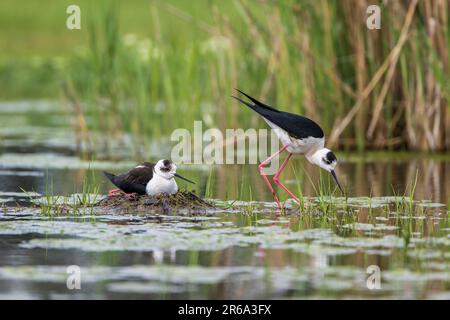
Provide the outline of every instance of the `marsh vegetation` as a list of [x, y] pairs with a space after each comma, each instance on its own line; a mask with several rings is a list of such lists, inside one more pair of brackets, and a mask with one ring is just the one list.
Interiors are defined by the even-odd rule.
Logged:
[[[143, 144], [156, 137], [168, 135], [175, 128], [190, 128], [194, 120], [202, 120], [207, 127], [230, 128], [256, 127], [260, 124], [228, 97], [236, 86], [287, 111], [308, 115], [322, 125], [329, 136], [328, 143], [331, 147], [361, 151], [370, 149], [432, 151], [450, 150], [448, 106], [449, 40], [448, 1], [380, 2], [382, 30], [369, 30], [365, 25], [367, 1], [285, 1], [281, 3], [262, 1], [256, 6], [250, 1], [238, 0], [227, 3], [201, 0], [192, 5], [177, 1], [147, 1], [135, 1], [128, 7], [116, 2], [99, 1], [94, 4], [81, 1], [83, 9], [83, 29], [71, 33], [73, 44], [62, 43], [62, 48], [48, 47], [43, 32], [56, 27], [58, 21], [51, 20], [29, 35], [35, 34], [31, 52], [24, 58], [2, 57], [1, 83], [5, 97], [18, 96], [47, 96], [61, 93], [81, 145], [100, 145], [109, 150], [111, 141], [116, 140], [132, 144], [135, 157], [153, 156]], [[4, 14], [20, 14], [6, 0], [2, 5]], [[50, 10], [49, 15], [54, 16], [64, 6], [60, 3]], [[37, 81], [46, 89], [37, 93], [33, 88]], [[54, 35], [55, 41], [61, 41], [64, 29]], [[100, 141], [91, 131], [102, 132]], [[39, 5], [37, 1], [31, 1], [28, 8]], [[13, 45], [12, 50], [24, 50], [19, 45]], [[14, 44], [6, 31], [2, 35]], [[36, 56], [41, 50], [47, 56]]]
[[[450, 162], [448, 57], [449, 39], [448, 1], [380, 1], [382, 30], [367, 30], [364, 18], [356, 24], [355, 16], [364, 17], [368, 1], [256, 1], [192, 1], [133, 0], [122, 6], [121, 2], [79, 0], [83, 18], [81, 31], [66, 31], [61, 15], [65, 10], [65, 2], [28, 1], [26, 9], [9, 0], [0, 2], [0, 36], [8, 49], [0, 52], [0, 298], [181, 298], [409, 298], [448, 299], [450, 290]], [[343, 198], [329, 177], [296, 156], [283, 173], [286, 185], [303, 201], [299, 206], [279, 191], [286, 210], [278, 211], [255, 165], [179, 165], [178, 170], [196, 183], [194, 187], [181, 185], [182, 192], [191, 191], [215, 205], [199, 214], [181, 210], [166, 212], [118, 212], [115, 208], [96, 206], [111, 186], [100, 171], [124, 172], [143, 159], [154, 160], [170, 155], [170, 134], [174, 128], [192, 129], [193, 120], [201, 120], [205, 128], [256, 128], [265, 124], [228, 97], [236, 86], [287, 111], [304, 114], [321, 123], [327, 136], [327, 145], [337, 147], [340, 176], [348, 194]], [[66, 265], [82, 266], [84, 288], [76, 293], [66, 289]], [[367, 289], [368, 267], [375, 265], [381, 269], [381, 290]], [[44, 6], [45, 14], [35, 15]]]

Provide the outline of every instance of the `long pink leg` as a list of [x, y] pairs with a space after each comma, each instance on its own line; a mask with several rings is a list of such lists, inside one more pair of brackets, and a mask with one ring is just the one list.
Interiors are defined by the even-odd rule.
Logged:
[[267, 176], [264, 172], [264, 168], [271, 160], [277, 156], [287, 148], [287, 145], [281, 149], [262, 162], [261, 163], [258, 167], [260, 173], [263, 177], [277, 204], [280, 209], [282, 208], [282, 207], [279, 201], [271, 184]]
[[292, 153], [289, 153], [288, 157], [285, 160], [274, 177], [273, 179], [275, 183], [287, 192], [296, 202], [301, 203], [299, 199], [291, 192], [279, 181], [279, 177], [282, 171], [285, 167], [287, 164], [287, 163], [292, 156]]

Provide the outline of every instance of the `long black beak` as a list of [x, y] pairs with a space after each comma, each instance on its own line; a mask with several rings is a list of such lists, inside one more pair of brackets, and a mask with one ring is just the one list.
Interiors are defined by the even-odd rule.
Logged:
[[175, 176], [190, 183], [194, 184], [196, 183], [182, 176], [177, 173], [175, 173], [174, 176]]
[[332, 170], [330, 172], [333, 177], [335, 181], [342, 193], [344, 193], [344, 192], [339, 182], [335, 172], [336, 171]]

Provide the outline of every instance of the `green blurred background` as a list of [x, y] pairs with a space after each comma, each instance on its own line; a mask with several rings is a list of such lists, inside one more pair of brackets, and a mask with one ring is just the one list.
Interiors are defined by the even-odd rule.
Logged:
[[[204, 120], [204, 127], [235, 128], [263, 127], [264, 123], [230, 98], [236, 87], [281, 109], [307, 115], [321, 124], [326, 131], [329, 146], [345, 150], [409, 150], [425, 152], [450, 150], [449, 67], [449, 1], [386, 1], [346, 0], [341, 1], [313, 0], [294, 1], [244, 0], [217, 1], [211, 0], [180, 1], [139, 0], [125, 1], [32, 1], [22, 2], [3, 0], [0, 5], [0, 100], [58, 99], [65, 109], [80, 142], [86, 145], [100, 144], [93, 132], [101, 132], [104, 139], [111, 141], [130, 136], [137, 156], [140, 145], [158, 137], [166, 137], [176, 128], [192, 128], [194, 120]], [[66, 9], [71, 3], [81, 7], [81, 30], [67, 30], [66, 25]], [[367, 7], [377, 3], [381, 10], [381, 30], [370, 30], [366, 27]]]

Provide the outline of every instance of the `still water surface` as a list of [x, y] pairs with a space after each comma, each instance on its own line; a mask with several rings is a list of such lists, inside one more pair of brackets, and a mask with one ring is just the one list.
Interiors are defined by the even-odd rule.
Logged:
[[[447, 205], [450, 201], [450, 160], [445, 155], [431, 157], [408, 154], [379, 154], [357, 155], [338, 153], [340, 177], [349, 190], [348, 210], [338, 210], [339, 214], [323, 214], [318, 211], [300, 215], [296, 210], [280, 216], [274, 212], [271, 200], [255, 165], [204, 167], [180, 166], [179, 172], [197, 182], [195, 191], [202, 196], [207, 192], [222, 200], [254, 200], [252, 207], [246, 201], [232, 209], [225, 209], [194, 216], [176, 212], [166, 215], [138, 214], [120, 215], [113, 212], [91, 213], [81, 216], [44, 216], [39, 210], [28, 207], [28, 198], [19, 187], [45, 196], [51, 184], [54, 194], [67, 195], [81, 191], [85, 177], [93, 173], [103, 195], [111, 187], [102, 177], [101, 170], [120, 172], [136, 163], [119, 152], [117, 160], [106, 159], [91, 161], [81, 159], [76, 151], [75, 138], [64, 113], [58, 111], [53, 103], [43, 102], [4, 103], [0, 105], [0, 270], [0, 298], [37, 298], [41, 299], [76, 298], [204, 298], [233, 299], [258, 298], [450, 298], [450, 229]], [[314, 183], [319, 179], [319, 171], [298, 158], [283, 174], [287, 186], [297, 191], [299, 183], [306, 197], [316, 197]], [[409, 189], [418, 170], [418, 179], [413, 210], [398, 205], [393, 195], [402, 194]], [[70, 265], [81, 266], [81, 290], [69, 290], [66, 285], [67, 276], [66, 269]], [[381, 289], [369, 290], [367, 268], [372, 265], [379, 267], [381, 274]], [[155, 159], [170, 154], [162, 145], [154, 144]], [[341, 197], [333, 200], [339, 206], [345, 202]], [[213, 182], [212, 188], [206, 191], [210, 175]]]

